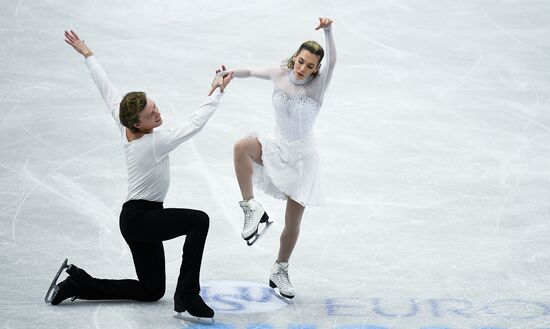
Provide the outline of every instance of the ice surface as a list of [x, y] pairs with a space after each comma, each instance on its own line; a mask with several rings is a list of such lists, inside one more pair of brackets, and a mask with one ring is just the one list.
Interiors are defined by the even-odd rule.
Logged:
[[325, 207], [306, 209], [300, 238], [289, 269], [297, 295], [295, 305], [281, 305], [265, 294], [269, 270], [277, 254], [278, 238], [283, 225], [284, 203], [256, 193], [276, 224], [253, 248], [240, 239], [241, 222], [240, 197], [232, 165], [233, 142], [253, 131], [271, 127], [271, 83], [259, 80], [233, 80], [217, 113], [200, 134], [171, 154], [172, 184], [165, 203], [169, 207], [188, 207], [206, 210], [212, 219], [202, 269], [203, 293], [217, 311], [217, 329], [273, 328], [408, 329], [550, 328], [550, 87], [550, 2], [542, 0], [528, 1], [423, 1], [251, 1], [20, 1], [3, 0], [0, 12], [0, 225], [0, 328], [182, 328], [188, 325], [173, 318], [172, 296], [180, 263], [183, 238], [165, 243], [167, 263], [167, 293], [161, 301], [152, 304], [133, 302], [66, 302], [55, 308], [42, 302], [51, 279], [64, 257], [99, 278], [135, 278], [131, 255], [118, 229], [118, 214], [127, 189], [123, 152], [115, 128], [81, 58], [63, 40], [63, 30], [74, 29], [87, 42], [120, 92], [143, 90], [157, 103], [167, 128], [185, 119], [204, 98], [216, 66], [276, 66], [306, 39], [324, 41], [322, 32], [314, 31], [317, 16], [332, 16], [339, 59], [316, 128], [329, 200]]

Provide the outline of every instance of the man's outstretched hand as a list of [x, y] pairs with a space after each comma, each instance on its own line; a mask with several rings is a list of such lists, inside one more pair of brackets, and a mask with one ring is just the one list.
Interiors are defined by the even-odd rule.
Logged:
[[93, 55], [93, 53], [87, 46], [84, 41], [85, 40], [80, 40], [79, 36], [73, 31], [69, 31], [71, 32], [65, 31], [65, 42], [74, 48], [77, 52], [81, 54], [86, 58]]
[[224, 64], [221, 68], [216, 70], [216, 75], [211, 85], [211, 89], [207, 96], [209, 96], [219, 87], [221, 92], [223, 93], [225, 89], [230, 82], [233, 78], [233, 73], [231, 72], [226, 72], [226, 68]]

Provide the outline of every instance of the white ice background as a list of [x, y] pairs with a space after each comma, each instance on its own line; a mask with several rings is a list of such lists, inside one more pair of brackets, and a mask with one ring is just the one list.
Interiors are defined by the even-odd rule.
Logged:
[[[314, 31], [319, 15], [335, 19], [333, 31], [339, 59], [316, 126], [328, 198], [326, 207], [306, 209], [300, 239], [291, 260], [290, 275], [297, 294], [295, 305], [247, 314], [217, 309], [217, 329], [275, 328], [408, 329], [550, 328], [550, 19], [550, 1], [476, 0], [208, 1], [122, 1], [2, 0], [0, 14], [0, 328], [182, 328], [189, 325], [172, 317], [172, 301], [184, 237], [166, 243], [167, 294], [158, 303], [66, 301], [56, 308], [42, 301], [52, 276], [65, 257], [99, 278], [135, 278], [131, 254], [118, 229], [118, 215], [126, 194], [126, 172], [121, 144], [115, 127], [80, 55], [63, 42], [63, 30], [74, 28], [89, 45], [120, 92], [143, 90], [157, 103], [167, 128], [178, 125], [203, 101], [215, 69], [218, 65], [259, 67], [277, 65], [307, 39], [325, 43], [322, 32]], [[285, 204], [258, 192], [257, 197], [269, 211], [276, 224], [254, 247], [247, 247], [240, 237], [241, 223], [240, 196], [232, 164], [233, 142], [253, 131], [269, 128], [272, 122], [270, 82], [250, 79], [232, 81], [215, 115], [200, 134], [171, 153], [172, 181], [165, 206], [204, 209], [212, 219], [202, 267], [202, 282], [238, 281], [267, 285], [268, 272], [276, 256]], [[247, 304], [237, 298], [232, 305]]]

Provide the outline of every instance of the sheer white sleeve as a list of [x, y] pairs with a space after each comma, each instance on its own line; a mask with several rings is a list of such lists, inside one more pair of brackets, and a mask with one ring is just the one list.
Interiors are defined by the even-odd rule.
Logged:
[[167, 130], [156, 130], [152, 133], [153, 141], [153, 150], [155, 159], [157, 162], [161, 160], [173, 150], [182, 143], [191, 138], [201, 131], [207, 122], [212, 116], [217, 108], [223, 94], [218, 89], [214, 94], [208, 97], [190, 117], [186, 122], [179, 127]]
[[119, 108], [122, 98], [121, 96], [112, 84], [102, 67], [98, 62], [95, 56], [91, 56], [84, 60], [90, 72], [92, 78], [95, 84], [99, 90], [107, 106], [107, 107], [122, 134], [124, 131], [124, 126], [120, 123], [119, 114]]
[[236, 68], [228, 70], [227, 72], [233, 72], [233, 76], [236, 78], [244, 78], [253, 77], [268, 80], [273, 80], [273, 77], [280, 71], [280, 67], [271, 67], [267, 68]]
[[332, 33], [332, 27], [330, 26], [324, 29], [325, 37], [325, 46], [326, 50], [325, 57], [325, 65], [321, 67], [319, 75], [313, 80], [312, 85], [314, 92], [313, 98], [321, 104], [322, 104], [325, 92], [332, 77], [333, 72], [336, 62], [337, 55], [336, 53], [336, 49]]

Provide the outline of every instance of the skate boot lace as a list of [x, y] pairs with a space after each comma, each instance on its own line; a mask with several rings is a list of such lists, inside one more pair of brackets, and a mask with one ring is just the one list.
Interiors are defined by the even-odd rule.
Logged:
[[288, 272], [281, 268], [279, 268], [275, 274], [276, 279], [277, 278], [279, 289], [282, 290], [286, 291], [291, 289], [292, 287], [288, 277]]
[[244, 228], [245, 231], [250, 229], [252, 227], [253, 221], [253, 208], [248, 205], [246, 205], [243, 210], [245, 215]]

